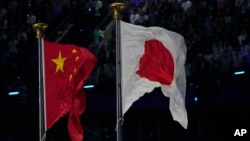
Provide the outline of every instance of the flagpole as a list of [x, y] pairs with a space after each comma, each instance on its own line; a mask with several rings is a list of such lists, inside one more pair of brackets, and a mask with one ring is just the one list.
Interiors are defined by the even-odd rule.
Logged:
[[125, 4], [121, 3], [112, 3], [110, 6], [113, 11], [113, 18], [115, 19], [116, 33], [116, 120], [117, 118], [116, 131], [117, 135], [116, 137], [117, 141], [122, 141], [122, 124], [123, 120], [122, 113], [122, 97], [121, 80], [121, 51], [120, 47], [121, 45], [120, 28], [120, 20], [122, 16], [121, 15], [121, 11], [125, 8]]
[[32, 25], [33, 28], [36, 33], [36, 37], [38, 40], [38, 55], [39, 73], [38, 75], [39, 79], [39, 141], [45, 141], [46, 119], [45, 113], [46, 115], [45, 109], [46, 111], [45, 104], [45, 88], [44, 73], [44, 46], [43, 41], [45, 29], [48, 27], [47, 24], [43, 23], [37, 23]]

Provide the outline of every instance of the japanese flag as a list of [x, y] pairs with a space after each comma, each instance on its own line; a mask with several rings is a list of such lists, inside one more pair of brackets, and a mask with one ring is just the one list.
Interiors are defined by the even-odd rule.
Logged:
[[170, 104], [169, 106], [173, 119], [177, 121], [186, 129], [188, 124], [187, 114], [185, 106], [186, 82], [185, 68], [186, 52], [186, 47], [183, 36], [177, 33], [158, 27], [147, 27], [135, 25], [120, 21], [121, 35], [121, 75], [122, 103], [122, 110], [123, 116], [133, 104], [136, 101], [146, 93], [149, 93], [155, 89], [155, 88], [160, 87], [162, 92], [165, 96], [170, 98]]

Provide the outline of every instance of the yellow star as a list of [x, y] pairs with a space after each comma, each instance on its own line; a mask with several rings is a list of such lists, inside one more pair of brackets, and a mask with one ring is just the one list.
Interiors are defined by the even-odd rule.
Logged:
[[79, 56], [76, 56], [75, 58], [75, 62], [79, 60]]
[[56, 72], [58, 72], [58, 70], [62, 70], [60, 71], [64, 72], [63, 68], [64, 64], [64, 61], [68, 58], [62, 58], [61, 52], [59, 50], [59, 53], [58, 58], [54, 59], [51, 60], [56, 64]]
[[72, 51], [73, 54], [77, 53], [77, 51], [78, 50], [74, 49]]
[[69, 81], [71, 81], [73, 77], [73, 75], [71, 73], [69, 76]]

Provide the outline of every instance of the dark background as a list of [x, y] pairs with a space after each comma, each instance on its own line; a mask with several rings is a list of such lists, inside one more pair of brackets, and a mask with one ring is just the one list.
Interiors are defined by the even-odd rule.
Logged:
[[[209, 63], [205, 58], [213, 53], [212, 47], [223, 44], [223, 52], [231, 53], [241, 50], [242, 45], [238, 39], [243, 30], [247, 36], [243, 43], [249, 46], [249, 8], [247, 1], [238, 7], [233, 0], [224, 0], [224, 5], [219, 5], [217, 0], [192, 0], [192, 7], [188, 12], [184, 12], [175, 1], [158, 1], [159, 8], [155, 13], [155, 22], [136, 23], [146, 26], [160, 26], [184, 35], [188, 50], [186, 68], [191, 73], [187, 77], [187, 83], [186, 104], [189, 123], [187, 131], [181, 127], [179, 123], [173, 120], [168, 107], [168, 98], [163, 96], [159, 88], [150, 93], [146, 94], [137, 101], [133, 105], [126, 114], [123, 126], [123, 135], [124, 141], [204, 141], [248, 140], [249, 133], [243, 137], [233, 137], [235, 130], [245, 128], [250, 132], [250, 111], [249, 104], [250, 100], [249, 73], [249, 68], [246, 55], [240, 68], [231, 67], [226, 74], [222, 72], [222, 57]], [[38, 83], [37, 42], [31, 23], [27, 21], [27, 15], [36, 15], [36, 22], [43, 22], [48, 24], [45, 38], [51, 41], [62, 43], [71, 43], [86, 47], [92, 51], [100, 61], [86, 84], [95, 84], [95, 89], [85, 89], [87, 100], [87, 109], [82, 116], [82, 123], [85, 134], [85, 141], [112, 141], [116, 139], [116, 108], [114, 59], [115, 53], [114, 49], [115, 44], [113, 20], [109, 6], [113, 1], [102, 1], [103, 7], [99, 9], [100, 16], [95, 15], [94, 6], [87, 0], [17, 0], [1, 0], [0, 5], [1, 13], [0, 22], [0, 51], [1, 55], [0, 74], [0, 141], [33, 141], [38, 140]], [[70, 141], [67, 131], [67, 115], [47, 132], [47, 141]], [[128, 6], [124, 13], [123, 20], [129, 22], [130, 9], [142, 9], [144, 5], [143, 1], [134, 1], [134, 4], [124, 1]], [[97, 37], [92, 35], [96, 28], [105, 32], [105, 37], [98, 42], [94, 42]], [[20, 95], [14, 96], [8, 96], [9, 91], [21, 91]], [[245, 75], [234, 75], [234, 71], [245, 70]], [[231, 46], [232, 50], [226, 48], [227, 44]], [[151, 8], [155, 5], [148, 1]], [[108, 70], [104, 70], [104, 66], [108, 66]], [[226, 23], [227, 18], [232, 19]], [[16, 51], [11, 48], [16, 46]], [[102, 44], [104, 41], [106, 46]]]

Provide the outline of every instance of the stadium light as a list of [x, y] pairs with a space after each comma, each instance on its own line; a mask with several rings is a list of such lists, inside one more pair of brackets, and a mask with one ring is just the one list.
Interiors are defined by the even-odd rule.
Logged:
[[198, 101], [198, 97], [196, 95], [194, 98], [195, 103], [196, 102]]
[[87, 89], [88, 88], [94, 88], [94, 85], [85, 85], [83, 88]]
[[234, 75], [241, 75], [245, 73], [245, 71], [238, 71], [234, 72]]
[[18, 95], [19, 93], [19, 91], [12, 91], [14, 92], [9, 92], [8, 95], [11, 96]]

